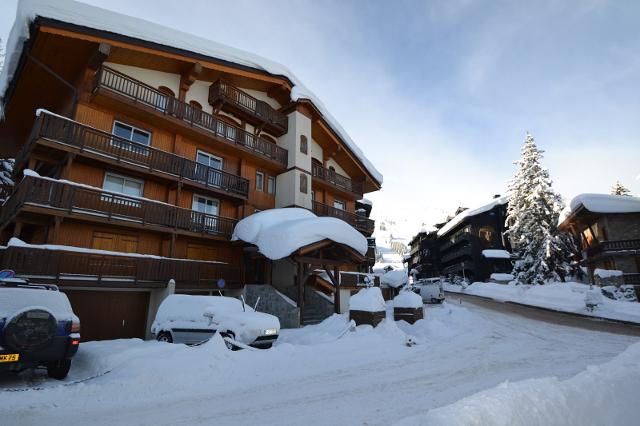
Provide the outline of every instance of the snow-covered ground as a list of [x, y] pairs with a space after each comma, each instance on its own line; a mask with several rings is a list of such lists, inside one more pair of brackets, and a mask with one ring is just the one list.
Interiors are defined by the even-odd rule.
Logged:
[[[61, 383], [37, 377], [0, 375], [0, 411], [13, 425], [34, 424], [148, 425], [239, 424], [356, 424], [379, 425], [401, 421], [407, 424], [423, 424], [426, 419], [436, 419], [438, 424], [492, 423], [491, 418], [504, 424], [534, 423], [538, 413], [530, 404], [551, 409], [564, 420], [581, 415], [579, 402], [619, 409], [622, 401], [594, 400], [599, 395], [612, 396], [615, 388], [610, 380], [620, 380], [620, 388], [630, 396], [629, 381], [638, 380], [640, 349], [636, 344], [610, 366], [586, 367], [606, 363], [639, 339], [635, 337], [610, 334], [538, 322], [534, 320], [452, 302], [427, 308], [426, 319], [411, 325], [386, 320], [375, 329], [364, 325], [350, 332], [345, 316], [333, 316], [320, 324], [294, 330], [284, 330], [275, 348], [263, 351], [228, 351], [219, 337], [199, 347], [130, 340], [82, 343], [68, 379]], [[635, 403], [624, 407], [631, 419], [640, 417], [640, 407]], [[44, 389], [19, 392], [1, 392], [5, 388], [23, 388], [37, 385]], [[619, 370], [630, 364], [628, 378], [620, 377]], [[507, 415], [521, 404], [522, 417]], [[405, 345], [409, 334], [419, 343], [413, 347]], [[96, 375], [100, 376], [81, 383], [72, 382]], [[598, 395], [600, 380], [604, 380], [605, 388]], [[582, 385], [583, 399], [575, 396]], [[548, 424], [546, 416], [537, 424]], [[533, 382], [517, 382], [533, 378]]]
[[605, 297], [601, 297], [601, 303], [594, 311], [587, 311], [585, 303], [585, 297], [590, 285], [575, 282], [553, 283], [542, 285], [523, 285], [476, 282], [464, 288], [461, 286], [448, 283], [443, 284], [445, 291], [487, 297], [500, 301], [515, 302], [532, 306], [547, 308], [570, 313], [574, 313], [609, 319], [628, 321], [640, 324], [640, 303], [616, 300], [612, 300]]

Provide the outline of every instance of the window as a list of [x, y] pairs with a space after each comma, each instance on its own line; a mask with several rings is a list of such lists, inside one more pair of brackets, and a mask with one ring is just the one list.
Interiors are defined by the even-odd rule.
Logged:
[[143, 181], [123, 176], [110, 173], [107, 173], [104, 180], [103, 189], [113, 192], [139, 197], [143, 197]]
[[484, 226], [479, 229], [478, 237], [479, 237], [482, 244], [486, 247], [490, 246], [493, 244], [495, 237], [495, 231], [492, 227], [488, 226]]
[[270, 194], [274, 194], [275, 192], [275, 190], [276, 180], [274, 176], [268, 176], [267, 187], [267, 192]]
[[169, 88], [165, 86], [161, 86], [157, 89], [162, 94], [157, 94], [157, 98], [155, 103], [158, 109], [164, 111], [173, 109], [173, 100], [175, 97], [175, 93]]
[[345, 202], [344, 202], [340, 200], [334, 200], [333, 204], [334, 208], [341, 210], [346, 210], [346, 207]]
[[[209, 185], [220, 187], [222, 182], [222, 173], [218, 171], [223, 169], [223, 158], [198, 150], [196, 156], [196, 179], [201, 182], [205, 182]], [[197, 165], [202, 165], [207, 167], [199, 166]]]
[[302, 173], [301, 175], [300, 173], [300, 192], [306, 194], [308, 191], [308, 179], [306, 174]]
[[315, 190], [312, 190], [311, 193], [312, 202], [315, 202], [316, 199]]
[[304, 154], [307, 154], [308, 152], [308, 143], [307, 138], [305, 135], [301, 135], [300, 138], [300, 152]]
[[121, 138], [134, 142], [136, 144], [131, 144], [118, 140], [111, 140], [111, 144], [120, 148], [140, 154], [144, 155], [148, 155], [149, 150], [139, 145], [149, 146], [150, 142], [151, 134], [148, 132], [130, 125], [118, 121], [114, 121], [113, 128], [113, 134]]
[[217, 127], [216, 131], [219, 136], [226, 138], [230, 140], [236, 140], [236, 128], [233, 126], [241, 126], [232, 119], [226, 116], [217, 116]]
[[192, 220], [194, 228], [199, 231], [213, 232], [217, 232], [219, 228], [219, 201], [215, 199], [200, 195], [194, 194], [193, 198], [192, 209], [194, 212], [192, 215]]
[[189, 101], [189, 105], [196, 109], [201, 110], [203, 109], [201, 104], [198, 102], [194, 100], [190, 100], [192, 101]]
[[259, 191], [264, 191], [264, 173], [260, 172], [256, 172], [256, 190]]
[[[114, 192], [130, 196], [141, 197], [143, 196], [143, 181], [122, 176], [110, 173], [107, 173], [104, 180], [103, 187], [106, 191]], [[101, 201], [117, 204], [124, 206], [140, 208], [142, 206], [141, 202], [128, 198], [124, 198], [108, 194], [103, 194], [101, 197]]]

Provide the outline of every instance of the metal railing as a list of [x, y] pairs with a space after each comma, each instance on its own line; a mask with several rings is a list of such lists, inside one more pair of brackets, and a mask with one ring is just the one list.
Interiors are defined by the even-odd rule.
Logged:
[[363, 195], [363, 186], [362, 182], [354, 181], [349, 178], [329, 169], [327, 169], [316, 163], [312, 163], [312, 176], [322, 180], [331, 184], [334, 186], [359, 195]]
[[209, 102], [213, 104], [218, 101], [221, 101], [232, 105], [252, 115], [261, 121], [269, 124], [278, 129], [278, 133], [286, 133], [288, 128], [288, 120], [287, 116], [276, 110], [264, 101], [257, 99], [238, 88], [222, 80], [218, 80], [210, 86], [209, 93]]
[[25, 164], [34, 146], [40, 138], [77, 148], [81, 151], [99, 154], [119, 162], [125, 162], [147, 168], [150, 171], [158, 171], [172, 175], [179, 179], [183, 179], [202, 184], [202, 185], [235, 195], [247, 197], [249, 192], [249, 180], [225, 171], [211, 167], [183, 157], [104, 132], [68, 119], [44, 112], [38, 117], [33, 127], [30, 140], [23, 146], [16, 159], [16, 171]]
[[157, 111], [161, 114], [173, 117], [192, 127], [204, 130], [221, 140], [244, 148], [256, 154], [279, 163], [285, 167], [288, 163], [288, 151], [269, 141], [244, 130], [239, 127], [231, 125], [210, 114], [166, 94], [138, 80], [110, 68], [102, 66], [96, 74], [93, 85], [94, 94], [98, 89], [105, 89], [126, 97], [137, 103], [143, 104]]
[[124, 222], [165, 227], [171, 229], [230, 237], [237, 220], [213, 215], [149, 200], [110, 192], [83, 186], [31, 176], [27, 176], [17, 185], [15, 190], [3, 206], [0, 215], [0, 226], [5, 226], [26, 204], [66, 211], [70, 214], [81, 213], [97, 218], [104, 218], [115, 221], [119, 220]]

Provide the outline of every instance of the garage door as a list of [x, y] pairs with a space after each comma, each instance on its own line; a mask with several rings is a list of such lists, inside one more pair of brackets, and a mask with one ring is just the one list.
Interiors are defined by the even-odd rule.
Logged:
[[117, 338], [144, 338], [149, 301], [149, 292], [124, 292], [63, 290], [69, 298], [75, 314], [81, 319], [81, 333], [82, 341], [119, 339]]

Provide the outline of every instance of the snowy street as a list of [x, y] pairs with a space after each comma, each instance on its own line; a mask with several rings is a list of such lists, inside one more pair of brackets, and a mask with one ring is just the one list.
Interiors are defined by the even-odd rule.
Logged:
[[[426, 319], [413, 325], [388, 321], [373, 329], [365, 326], [344, 334], [347, 324], [345, 317], [335, 316], [318, 325], [284, 332], [272, 350], [229, 352], [219, 338], [199, 347], [133, 340], [106, 341], [82, 344], [66, 383], [111, 371], [89, 381], [62, 386], [57, 382], [35, 377], [0, 376], [0, 386], [5, 389], [38, 386], [44, 389], [2, 393], [2, 415], [13, 419], [12, 424], [68, 424], [71, 418], [75, 424], [173, 425], [178, 424], [362, 424], [375, 425], [390, 424], [413, 416], [426, 414], [429, 409], [446, 405], [504, 382], [552, 376], [565, 380], [593, 365], [607, 363], [639, 338], [556, 325], [491, 310], [471, 304], [458, 305], [456, 299], [442, 306], [427, 306]], [[405, 345], [407, 334], [414, 336], [418, 344], [411, 347]]]

